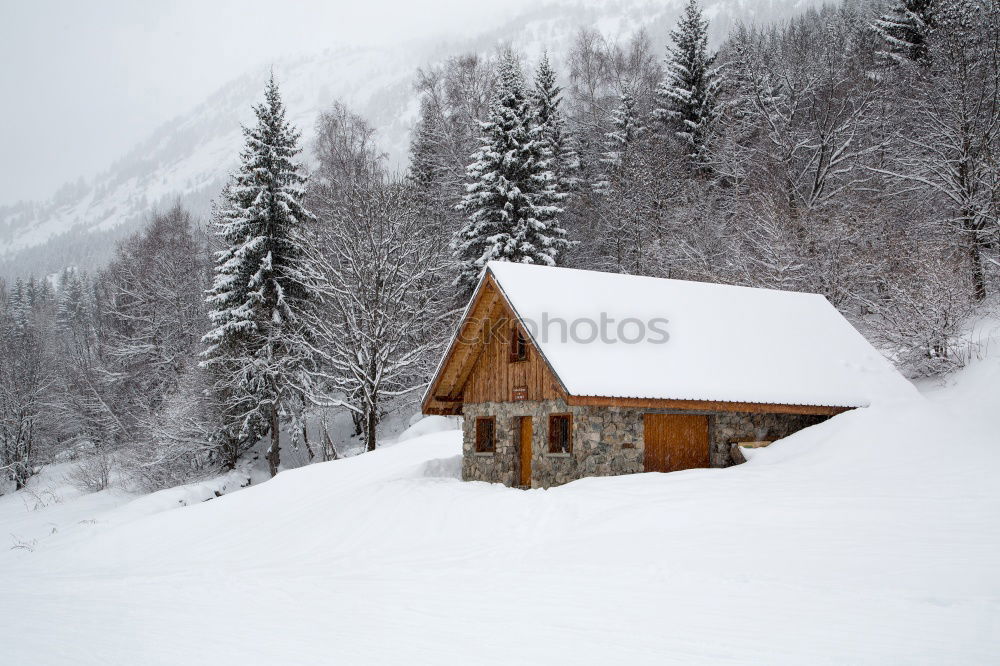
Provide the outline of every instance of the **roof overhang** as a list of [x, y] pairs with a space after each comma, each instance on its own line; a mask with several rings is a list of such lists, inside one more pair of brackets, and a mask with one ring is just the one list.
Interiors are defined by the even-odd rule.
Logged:
[[801, 405], [790, 404], [693, 400], [602, 396], [567, 396], [566, 401], [570, 406], [620, 407], [640, 409], [663, 409], [693, 411], [763, 413], [811, 415], [834, 415], [856, 408], [847, 406]]

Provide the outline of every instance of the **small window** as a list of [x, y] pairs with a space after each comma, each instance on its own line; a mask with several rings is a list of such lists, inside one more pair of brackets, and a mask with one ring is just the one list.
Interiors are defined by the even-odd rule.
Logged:
[[511, 331], [510, 356], [510, 362], [518, 362], [528, 360], [528, 345], [526, 337], [519, 327], [515, 326]]
[[475, 448], [476, 452], [487, 453], [491, 453], [495, 452], [495, 417], [480, 417], [476, 419], [476, 435]]
[[572, 435], [571, 416], [567, 414], [549, 416], [549, 453], [565, 453], [567, 454], [572, 452]]

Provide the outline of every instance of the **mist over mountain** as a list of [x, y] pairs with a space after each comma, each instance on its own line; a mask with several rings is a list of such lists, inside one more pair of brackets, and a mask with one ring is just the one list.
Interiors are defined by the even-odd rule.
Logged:
[[[118, 240], [142, 227], [152, 213], [178, 200], [203, 222], [236, 160], [242, 140], [241, 124], [248, 121], [270, 71], [260, 66], [230, 81], [194, 108], [160, 127], [90, 182], [82, 179], [62, 186], [49, 200], [24, 202], [0, 207], [0, 277], [49, 274], [69, 265], [91, 270], [105, 264]], [[379, 139], [394, 169], [404, 169], [410, 128], [415, 121], [418, 107], [413, 85], [416, 69], [464, 52], [492, 53], [500, 43], [511, 43], [531, 60], [547, 48], [560, 75], [564, 77], [563, 61], [575, 32], [584, 27], [597, 29], [612, 39], [626, 39], [642, 28], [661, 52], [681, 6], [680, 0], [618, 0], [598, 3], [552, 2], [522, 13], [491, 30], [475, 35], [456, 35], [448, 41], [419, 39], [389, 47], [333, 47], [312, 56], [277, 60], [271, 66], [280, 81], [292, 121], [303, 133], [306, 147], [304, 159], [310, 160], [313, 126], [319, 112], [339, 100], [368, 119], [379, 131]], [[705, 2], [705, 15], [711, 19], [711, 36], [717, 45], [737, 22], [768, 22], [788, 17], [819, 3], [815, 0], [720, 0]]]

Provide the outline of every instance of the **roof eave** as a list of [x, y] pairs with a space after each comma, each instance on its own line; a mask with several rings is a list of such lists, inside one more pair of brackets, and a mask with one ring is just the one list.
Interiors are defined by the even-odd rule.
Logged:
[[572, 406], [589, 406], [600, 407], [604, 406], [629, 407], [640, 409], [673, 409], [689, 411], [716, 411], [735, 412], [834, 415], [867, 405], [817, 405], [782, 403], [771, 403], [717, 400], [702, 400], [659, 398], [644, 398], [613, 396], [567, 395], [566, 402]]

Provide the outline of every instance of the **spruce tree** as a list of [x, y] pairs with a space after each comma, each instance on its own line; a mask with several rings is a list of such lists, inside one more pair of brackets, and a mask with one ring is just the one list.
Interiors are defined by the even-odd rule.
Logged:
[[23, 279], [18, 276], [13, 285], [7, 302], [8, 308], [8, 318], [11, 326], [14, 331], [19, 331], [25, 328], [27, 325], [30, 307], [27, 296], [25, 283]]
[[928, 39], [936, 24], [937, 0], [897, 0], [887, 13], [874, 21], [872, 27], [885, 43], [886, 48], [882, 53], [896, 62], [912, 61], [918, 63], [926, 63], [928, 55]]
[[627, 158], [628, 154], [644, 129], [639, 120], [636, 108], [636, 101], [628, 84], [623, 84], [618, 105], [613, 113], [611, 118], [613, 130], [605, 134], [606, 140], [606, 149], [601, 159], [605, 169], [604, 178], [594, 185], [594, 189], [600, 192], [606, 192], [616, 172], [620, 170]]
[[312, 358], [308, 322], [313, 300], [311, 271], [305, 255], [305, 230], [315, 217], [304, 207], [306, 175], [296, 159], [300, 134], [289, 124], [273, 74], [265, 90], [265, 102], [254, 107], [256, 125], [244, 129], [246, 142], [239, 166], [217, 205], [214, 226], [224, 248], [216, 253], [215, 278], [208, 297], [213, 328], [206, 334], [203, 366], [211, 372], [217, 388], [229, 410], [226, 426], [218, 438], [229, 446], [235, 440], [249, 445], [269, 430], [271, 439], [267, 457], [272, 476], [277, 473], [279, 462], [279, 434], [281, 417], [298, 416], [308, 382]]
[[565, 127], [565, 119], [561, 110], [562, 96], [562, 88], [557, 84], [556, 75], [550, 64], [547, 53], [543, 54], [536, 71], [533, 89], [531, 93], [531, 101], [535, 124], [538, 129], [539, 138], [545, 145], [549, 152], [551, 169], [555, 177], [556, 192], [564, 193], [575, 186], [576, 182], [575, 172], [578, 165], [578, 158], [571, 146], [571, 142]]
[[418, 198], [428, 197], [435, 187], [438, 181], [438, 170], [436, 160], [435, 148], [437, 129], [437, 119], [428, 99], [422, 98], [420, 118], [415, 126], [410, 143], [410, 163], [407, 175], [407, 181], [416, 192]]
[[425, 221], [426, 233], [433, 235], [445, 234], [445, 238], [455, 231], [455, 226], [449, 226], [449, 220], [456, 217], [453, 200], [451, 206], [447, 203], [449, 199], [444, 170], [440, 167], [439, 150], [439, 135], [438, 116], [427, 97], [421, 99], [421, 113], [410, 142], [410, 163], [406, 179], [411, 191], [420, 216]]
[[80, 344], [89, 345], [91, 329], [91, 312], [93, 307], [87, 289], [87, 285], [84, 279], [76, 269], [65, 268], [60, 277], [55, 321], [58, 330], [71, 337], [74, 344]]
[[533, 117], [531, 106], [526, 96], [522, 72], [516, 56], [508, 51], [500, 58], [497, 85], [487, 121], [482, 123], [481, 146], [467, 170], [467, 192], [459, 206], [468, 216], [465, 224], [456, 235], [453, 243], [460, 266], [459, 284], [469, 290], [475, 285], [485, 264], [490, 260], [556, 265], [561, 251], [569, 245], [558, 219], [562, 210], [557, 203], [565, 196], [556, 190], [555, 177], [551, 169], [551, 153]]
[[670, 35], [673, 45], [669, 47], [665, 65], [665, 75], [656, 92], [657, 107], [653, 111], [654, 117], [661, 121], [666, 129], [674, 132], [687, 146], [688, 156], [698, 163], [703, 163], [705, 147], [713, 125], [719, 114], [720, 108], [718, 99], [721, 81], [720, 69], [713, 67], [717, 56], [708, 52], [708, 21], [703, 16], [697, 0], [689, 0], [677, 28], [671, 31]]

